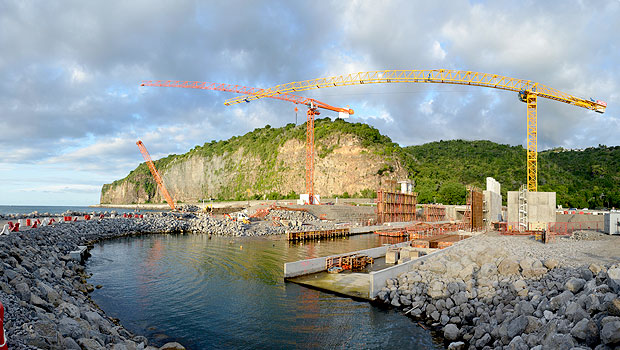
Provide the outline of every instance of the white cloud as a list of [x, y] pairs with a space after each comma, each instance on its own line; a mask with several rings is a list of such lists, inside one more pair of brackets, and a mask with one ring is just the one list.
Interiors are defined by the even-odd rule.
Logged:
[[421, 114], [428, 116], [433, 114], [433, 99], [430, 99], [421, 103], [420, 102], [418, 109]]
[[441, 46], [441, 44], [437, 41], [436, 40], [433, 44], [432, 51], [432, 55], [435, 59], [440, 60], [444, 60], [446, 56], [446, 53]]
[[51, 185], [40, 186], [20, 189], [24, 192], [39, 192], [56, 193], [65, 194], [74, 192], [75, 193], [88, 193], [97, 192], [101, 190], [101, 186], [80, 184], [55, 184]]

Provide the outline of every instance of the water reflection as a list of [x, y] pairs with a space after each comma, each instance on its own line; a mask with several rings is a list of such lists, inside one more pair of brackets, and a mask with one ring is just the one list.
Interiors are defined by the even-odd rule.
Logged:
[[232, 239], [202, 235], [154, 235], [117, 239], [95, 246], [87, 266], [89, 272], [93, 273], [90, 283], [104, 285], [102, 289], [93, 292], [92, 297], [110, 316], [119, 318], [127, 328], [139, 334], [146, 334], [157, 346], [169, 341], [178, 341], [192, 349], [229, 348], [411, 348], [411, 344], [418, 344], [417, 348], [442, 348], [433, 342], [429, 334], [396, 311], [374, 307], [368, 304], [283, 282], [283, 263], [290, 261], [345, 252], [378, 246], [394, 238], [369, 235], [291, 245], [287, 241], [261, 238]]

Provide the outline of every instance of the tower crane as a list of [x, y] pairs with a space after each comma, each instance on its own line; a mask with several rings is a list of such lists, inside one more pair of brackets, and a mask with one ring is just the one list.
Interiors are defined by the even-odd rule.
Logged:
[[146, 162], [150, 171], [154, 178], [161, 192], [168, 204], [172, 210], [176, 210], [175, 202], [168, 192], [164, 184], [162, 179], [154, 165], [149, 153], [141, 140], [138, 140], [136, 143]]
[[[321, 114], [318, 108], [338, 112], [340, 117], [347, 117], [354, 114], [353, 109], [336, 107], [317, 100], [287, 93], [283, 93], [275, 96], [264, 96], [307, 106], [306, 145], [305, 183], [307, 192], [309, 196], [309, 204], [314, 204], [314, 117]], [[156, 81], [143, 81], [140, 86], [173, 87], [198, 89], [207, 90], [222, 91], [233, 92], [253, 96], [257, 94], [263, 93], [263, 89], [247, 87], [239, 85], [193, 81], [167, 81], [160, 80]], [[249, 102], [254, 99], [247, 99], [244, 101]]]
[[545, 98], [592, 110], [599, 113], [604, 113], [607, 105], [604, 101], [577, 97], [572, 95], [535, 82], [492, 74], [459, 70], [433, 69], [431, 70], [392, 70], [372, 71], [287, 83], [264, 89], [260, 92], [237, 97], [224, 101], [227, 106], [243, 102], [247, 102], [265, 97], [273, 97], [285, 93], [322, 88], [353, 85], [384, 83], [436, 83], [466, 85], [486, 87], [517, 92], [519, 99], [527, 104], [527, 185], [528, 191], [537, 192], [537, 97]]

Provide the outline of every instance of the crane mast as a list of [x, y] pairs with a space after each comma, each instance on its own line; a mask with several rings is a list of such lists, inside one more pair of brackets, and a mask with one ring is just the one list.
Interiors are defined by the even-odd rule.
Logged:
[[[306, 191], [309, 196], [309, 204], [314, 204], [314, 120], [315, 116], [320, 114], [318, 108], [324, 109], [337, 112], [341, 115], [354, 115], [353, 109], [335, 107], [317, 100], [287, 93], [283, 93], [275, 96], [264, 96], [286, 101], [296, 104], [302, 104], [307, 106], [306, 144], [305, 179], [305, 183]], [[247, 87], [239, 85], [218, 83], [194, 81], [185, 81], [159, 80], [155, 81], [150, 80], [141, 82], [141, 86], [172, 87], [231, 92], [253, 95], [263, 93], [263, 89]], [[246, 102], [252, 101], [247, 98]]]
[[350, 74], [283, 84], [254, 93], [226, 100], [225, 105], [229, 106], [243, 101], [247, 102], [265, 97], [272, 97], [285, 93], [330, 87], [382, 83], [435, 83], [479, 86], [518, 92], [519, 99], [527, 104], [527, 185], [528, 191], [537, 192], [537, 98], [541, 97], [588, 109], [600, 113], [604, 113], [607, 105], [604, 101], [598, 100], [581, 98], [532, 81], [512, 78], [493, 74], [459, 70], [433, 69], [431, 70], [389, 70], [362, 72]]
[[141, 140], [138, 140], [136, 143], [146, 162], [148, 167], [156, 182], [161, 192], [168, 204], [172, 210], [176, 210], [176, 206], [174, 201], [168, 192], [159, 173], [155, 167], [153, 162], [146, 148]]

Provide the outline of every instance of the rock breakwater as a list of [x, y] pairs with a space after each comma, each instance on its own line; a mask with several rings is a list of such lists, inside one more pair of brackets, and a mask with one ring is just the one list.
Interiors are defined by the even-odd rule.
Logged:
[[[108, 318], [90, 299], [88, 294], [95, 288], [87, 282], [84, 266], [70, 257], [69, 253], [81, 245], [89, 245], [101, 240], [128, 235], [155, 233], [199, 233], [234, 236], [253, 236], [279, 234], [284, 232], [285, 228], [262, 225], [250, 225], [228, 220], [220, 220], [210, 217], [192, 214], [157, 213], [147, 215], [143, 218], [106, 217], [102, 219], [63, 223], [31, 229], [0, 236], [0, 298], [6, 309], [4, 329], [6, 329], [9, 348], [14, 349], [157, 349], [149, 346], [146, 337], [133, 334], [113, 320]], [[175, 344], [168, 344], [161, 348], [174, 349]]]
[[[404, 309], [407, 314], [431, 324], [445, 338], [450, 349], [618, 349], [620, 345], [620, 254], [613, 255], [620, 247], [608, 251], [610, 257], [598, 257], [587, 249], [592, 242], [563, 242], [544, 246], [521, 237], [491, 237], [484, 235], [463, 241], [442, 253], [413, 264], [412, 270], [388, 281], [386, 286], [378, 295], [378, 299], [395, 307]], [[581, 258], [589, 253], [590, 261]], [[570, 252], [577, 260], [570, 259]]]

